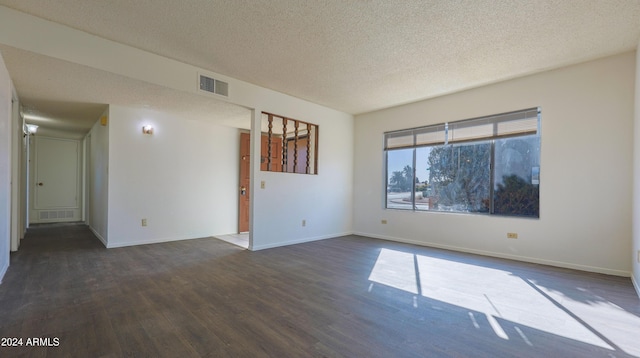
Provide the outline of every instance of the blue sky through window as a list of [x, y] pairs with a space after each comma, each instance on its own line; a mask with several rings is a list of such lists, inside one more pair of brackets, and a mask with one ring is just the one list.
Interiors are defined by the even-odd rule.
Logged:
[[[394, 171], [402, 171], [405, 165], [413, 163], [413, 150], [396, 150], [389, 156], [388, 167], [389, 178]], [[428, 158], [431, 148], [427, 147], [417, 149], [416, 166], [416, 175], [421, 183], [429, 179], [428, 162]]]

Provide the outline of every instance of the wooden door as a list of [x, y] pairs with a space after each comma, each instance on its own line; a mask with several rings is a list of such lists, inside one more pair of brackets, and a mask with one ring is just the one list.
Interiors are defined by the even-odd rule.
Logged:
[[239, 209], [238, 232], [249, 232], [250, 183], [250, 133], [240, 133], [240, 171], [239, 194]]
[[55, 138], [37, 137], [35, 143], [34, 169], [32, 212], [30, 219], [31, 223], [77, 221], [81, 220], [80, 161], [80, 143], [76, 140], [61, 139]]
[[270, 161], [272, 167], [268, 170], [269, 146], [269, 139], [267, 135], [262, 135], [261, 140], [261, 171], [269, 171], [282, 172], [282, 139], [275, 136], [271, 138], [271, 155], [270, 153], [271, 161]]
[[[287, 171], [293, 173], [307, 173], [307, 162], [309, 158], [307, 158], [308, 152], [308, 137], [302, 137], [298, 139], [296, 144], [294, 140], [287, 140]], [[296, 152], [297, 158], [293, 157]]]

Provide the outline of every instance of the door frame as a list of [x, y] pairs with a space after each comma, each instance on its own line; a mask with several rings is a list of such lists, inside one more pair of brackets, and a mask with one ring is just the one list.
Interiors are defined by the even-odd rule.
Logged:
[[[30, 195], [29, 204], [30, 218], [29, 223], [43, 223], [72, 222], [81, 221], [83, 216], [83, 202], [82, 177], [82, 155], [83, 149], [81, 140], [77, 139], [40, 136], [31, 138], [36, 140], [30, 140], [34, 147], [30, 151], [30, 170], [33, 175], [30, 175], [29, 186], [29, 191]], [[76, 206], [72, 207], [65, 206], [46, 208], [41, 208], [36, 205], [37, 195], [36, 191], [37, 187], [36, 181], [39, 180], [38, 167], [38, 145], [44, 140], [48, 140], [68, 142], [72, 142], [76, 145], [75, 168], [75, 172], [76, 186], [75, 190], [76, 200], [75, 199]], [[53, 212], [64, 212], [73, 211], [74, 214], [72, 218], [65, 217], [61, 218], [56, 217], [52, 219], [40, 219], [39, 214], [46, 211]]]
[[238, 158], [239, 162], [238, 202], [238, 225], [237, 232], [240, 233], [250, 232], [251, 202], [251, 147], [251, 132], [240, 131]]

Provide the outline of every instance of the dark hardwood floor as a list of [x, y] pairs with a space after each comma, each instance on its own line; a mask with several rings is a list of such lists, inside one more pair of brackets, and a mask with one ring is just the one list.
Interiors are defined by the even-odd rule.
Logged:
[[[352, 236], [254, 252], [210, 238], [106, 250], [83, 224], [31, 227], [18, 252], [11, 255], [11, 265], [0, 288], [0, 338], [22, 338], [22, 347], [0, 347], [0, 357], [442, 357], [617, 357], [640, 356], [640, 302], [629, 279], [523, 263]], [[30, 338], [45, 346], [25, 346]]]

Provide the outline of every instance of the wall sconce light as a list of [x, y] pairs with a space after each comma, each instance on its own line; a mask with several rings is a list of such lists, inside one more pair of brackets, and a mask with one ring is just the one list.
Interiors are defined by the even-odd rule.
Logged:
[[24, 130], [25, 135], [32, 135], [36, 133], [39, 126], [34, 124], [25, 124], [25, 132]]
[[153, 127], [150, 125], [146, 125], [142, 127], [142, 130], [143, 134], [149, 134], [149, 135], [153, 134]]

